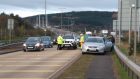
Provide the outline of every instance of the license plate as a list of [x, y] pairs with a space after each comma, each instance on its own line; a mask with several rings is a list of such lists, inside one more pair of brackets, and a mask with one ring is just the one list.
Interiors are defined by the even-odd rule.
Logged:
[[93, 51], [96, 51], [96, 49], [94, 48], [90, 49]]
[[64, 45], [67, 46], [71, 46], [69, 45]]
[[34, 48], [32, 47], [27, 47], [30, 48]]

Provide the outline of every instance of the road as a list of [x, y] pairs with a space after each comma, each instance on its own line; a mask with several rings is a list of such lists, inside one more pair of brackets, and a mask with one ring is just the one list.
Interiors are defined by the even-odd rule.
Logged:
[[63, 70], [63, 67], [69, 65], [69, 63], [81, 56], [81, 51], [79, 50], [56, 50], [56, 47], [52, 48], [45, 49], [44, 51], [39, 51], [25, 52], [21, 51], [8, 54], [2, 55], [0, 57], [0, 79], [49, 79], [54, 77], [54, 74], [55, 76], [57, 72]]

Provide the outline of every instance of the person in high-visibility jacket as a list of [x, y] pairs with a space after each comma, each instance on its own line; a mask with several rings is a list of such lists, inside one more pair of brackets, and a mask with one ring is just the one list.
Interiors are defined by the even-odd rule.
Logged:
[[57, 38], [57, 50], [61, 50], [62, 48], [63, 42], [64, 40], [62, 36], [60, 34]]
[[80, 34], [80, 45], [81, 49], [84, 42], [84, 35], [82, 34]]

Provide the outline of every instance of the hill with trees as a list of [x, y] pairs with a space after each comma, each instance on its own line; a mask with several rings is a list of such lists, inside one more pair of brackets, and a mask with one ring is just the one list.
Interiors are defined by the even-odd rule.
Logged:
[[[96, 30], [107, 29], [112, 30], [112, 22], [113, 24], [112, 20], [117, 18], [117, 12], [113, 12], [101, 11], [81, 11], [79, 12], [71, 12], [63, 13], [49, 14], [47, 15], [48, 19], [48, 25], [53, 27], [58, 26], [60, 27], [61, 26], [61, 28], [66, 29], [73, 31], [84, 31], [86, 27], [87, 30], [92, 30], [90, 31]], [[40, 16], [36, 15], [38, 16], [34, 16], [23, 18], [26, 19], [28, 21], [29, 21], [35, 26], [37, 25], [35, 25], [38, 21], [38, 17]], [[40, 14], [41, 26], [44, 27], [45, 21], [45, 16], [43, 13], [41, 16]], [[62, 24], [62, 26], [60, 25]]]

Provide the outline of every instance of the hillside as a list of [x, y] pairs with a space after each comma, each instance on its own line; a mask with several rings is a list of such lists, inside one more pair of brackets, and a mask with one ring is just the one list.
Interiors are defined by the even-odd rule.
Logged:
[[[97, 29], [95, 30], [106, 29], [112, 29], [112, 23], [113, 19], [117, 19], [115, 18], [118, 17], [113, 15], [118, 13], [114, 12], [100, 11], [99, 11], [83, 11], [79, 12], [71, 12], [65, 13], [49, 14], [48, 16], [48, 20], [49, 26], [60, 26], [61, 24], [61, 18], [62, 20], [63, 27], [62, 28], [68, 29], [74, 31], [78, 31], [76, 30], [83, 31], [84, 31], [85, 27], [88, 30], [93, 30]], [[38, 14], [37, 16], [33, 16], [24, 18], [25, 19], [32, 23], [35, 26], [39, 25], [38, 24]], [[44, 25], [44, 21], [45, 23], [44, 19], [45, 19], [44, 13], [43, 15], [40, 15], [41, 23], [42, 28]]]

